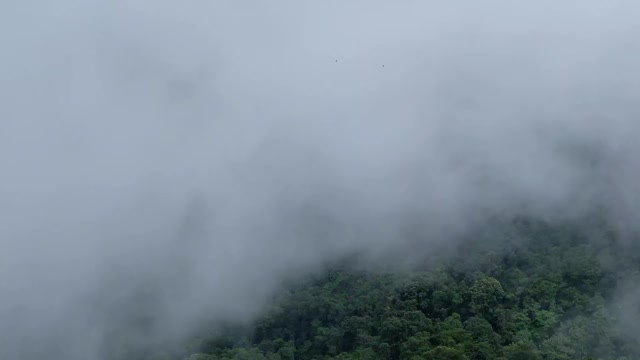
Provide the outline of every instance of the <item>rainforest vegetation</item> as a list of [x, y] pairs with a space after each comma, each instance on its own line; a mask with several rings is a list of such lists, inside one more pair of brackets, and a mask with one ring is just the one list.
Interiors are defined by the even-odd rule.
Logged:
[[489, 360], [505, 360], [636, 359], [640, 349], [633, 323], [625, 320], [633, 318], [633, 287], [626, 289], [640, 270], [637, 250], [631, 234], [622, 234], [596, 216], [584, 221], [558, 224], [523, 218], [489, 227], [459, 244], [454, 255], [430, 260], [408, 271], [362, 271], [344, 264], [298, 283], [279, 293], [262, 316], [249, 325], [227, 326], [223, 331], [194, 338], [179, 352], [156, 352], [145, 357], [154, 360], [227, 360], [374, 360], [378, 359]]

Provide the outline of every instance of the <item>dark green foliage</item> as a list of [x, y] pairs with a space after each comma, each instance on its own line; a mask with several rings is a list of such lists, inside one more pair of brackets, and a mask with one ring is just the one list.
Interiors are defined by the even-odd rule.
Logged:
[[[332, 271], [320, 280], [315, 279], [280, 295], [273, 308], [258, 321], [247, 335], [237, 335], [213, 339], [207, 343], [218, 345], [200, 349], [200, 354], [186, 354], [180, 359], [197, 360], [247, 359], [286, 360], [371, 360], [375, 359], [489, 360], [569, 360], [637, 358], [628, 335], [620, 332], [607, 304], [615, 289], [615, 281], [624, 277], [624, 270], [601, 261], [604, 255], [611, 256], [617, 251], [612, 232], [589, 226], [552, 226], [543, 222], [520, 220], [507, 227], [493, 227], [477, 241], [465, 242], [458, 258], [449, 259], [445, 265], [407, 274], [356, 273], [347, 271]], [[626, 258], [626, 264], [638, 264]]]

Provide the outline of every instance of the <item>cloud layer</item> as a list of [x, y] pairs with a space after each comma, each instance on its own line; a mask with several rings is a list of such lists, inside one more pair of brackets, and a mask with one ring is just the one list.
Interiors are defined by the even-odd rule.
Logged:
[[608, 205], [627, 229], [635, 228], [638, 217], [639, 141], [640, 5], [630, 1], [605, 1], [459, 4], [430, 1], [274, 2], [66, 1], [10, 1], [0, 6], [0, 42], [3, 46], [0, 70], [0, 198], [0, 358], [104, 359], [105, 340], [123, 329], [132, 329], [123, 336], [180, 338], [205, 318], [249, 317], [260, 310], [261, 301], [286, 274], [312, 271], [327, 260], [359, 250], [374, 255], [434, 248], [487, 215], [519, 211], [552, 217], [574, 217], [595, 204]]

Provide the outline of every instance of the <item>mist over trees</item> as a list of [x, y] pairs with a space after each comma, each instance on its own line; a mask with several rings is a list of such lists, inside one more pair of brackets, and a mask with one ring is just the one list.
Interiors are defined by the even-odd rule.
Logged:
[[552, 223], [524, 218], [488, 224], [472, 238], [461, 242], [456, 256], [426, 261], [408, 271], [365, 271], [353, 267], [353, 262], [330, 265], [327, 270], [285, 287], [275, 297], [265, 313], [249, 324], [231, 323], [211, 331], [202, 330], [176, 351], [162, 350], [162, 344], [139, 350], [121, 343], [125, 350], [120, 358], [212, 360], [223, 359], [572, 359], [634, 359], [640, 354], [640, 343], [632, 329], [621, 325], [629, 310], [624, 308], [620, 290], [623, 283], [638, 276], [638, 248], [620, 252], [620, 236], [599, 214], [571, 223]]
[[[626, 1], [446, 3], [412, 0], [400, 3], [371, 0], [310, 2], [278, 0], [272, 2], [133, 0], [8, 1], [0, 7], [0, 359], [129, 359], [150, 356], [209, 358], [443, 358], [611, 358], [636, 356], [633, 339], [640, 322], [636, 251], [640, 226], [640, 137], [638, 89], [640, 82], [640, 4]], [[504, 223], [527, 218], [530, 230], [501, 233]]]

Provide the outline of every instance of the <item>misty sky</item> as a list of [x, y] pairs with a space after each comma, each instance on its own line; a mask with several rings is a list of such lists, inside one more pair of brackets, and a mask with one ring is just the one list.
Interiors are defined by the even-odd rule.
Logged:
[[[132, 337], [177, 339], [195, 329], [202, 319], [249, 318], [259, 312], [264, 299], [287, 273], [313, 271], [324, 262], [357, 250], [377, 256], [410, 243], [426, 252], [488, 215], [523, 211], [554, 218], [577, 216], [594, 205], [606, 205], [629, 229], [637, 225], [639, 209], [640, 149], [640, 4], [633, 1], [438, 2], [434, 1], [153, 1], [6, 0], [0, 6], [0, 359], [105, 359], [104, 345], [116, 331]], [[153, 319], [151, 327], [140, 332], [131, 324], [140, 312]], [[418, 224], [420, 232], [406, 232]]]

